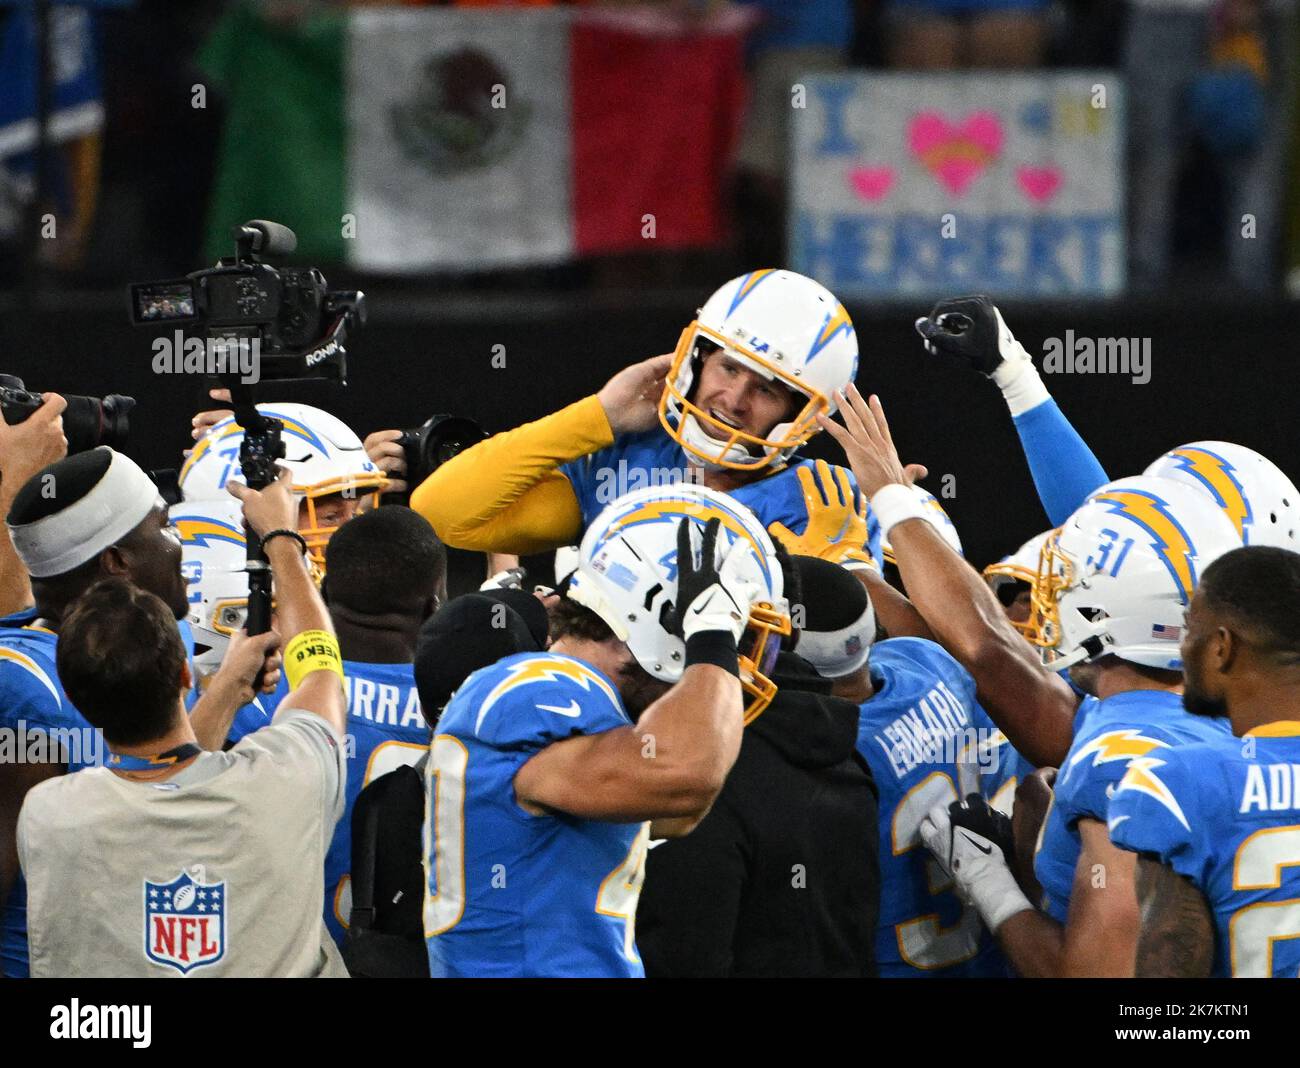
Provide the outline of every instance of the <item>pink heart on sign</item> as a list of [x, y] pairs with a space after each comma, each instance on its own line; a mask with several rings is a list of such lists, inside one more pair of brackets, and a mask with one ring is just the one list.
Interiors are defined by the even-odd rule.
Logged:
[[894, 168], [886, 166], [880, 167], [854, 167], [848, 175], [851, 186], [857, 195], [863, 199], [875, 202], [886, 196], [892, 187], [895, 176]]
[[1059, 167], [1038, 167], [1022, 166], [1017, 169], [1017, 181], [1023, 192], [1036, 203], [1043, 203], [1052, 199], [1063, 183], [1063, 175]]
[[996, 113], [985, 111], [972, 114], [959, 124], [950, 121], [938, 112], [926, 111], [914, 117], [908, 128], [908, 140], [911, 151], [951, 193], [960, 197], [975, 179], [1000, 153], [1003, 142], [1003, 127]]

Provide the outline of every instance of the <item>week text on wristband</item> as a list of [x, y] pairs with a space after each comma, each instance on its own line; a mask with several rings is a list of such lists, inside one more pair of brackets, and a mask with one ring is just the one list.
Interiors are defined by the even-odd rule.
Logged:
[[314, 629], [301, 632], [288, 643], [283, 657], [284, 669], [290, 688], [296, 688], [307, 674], [320, 670], [330, 670], [343, 679], [342, 657], [337, 640], [334, 635], [324, 630]]

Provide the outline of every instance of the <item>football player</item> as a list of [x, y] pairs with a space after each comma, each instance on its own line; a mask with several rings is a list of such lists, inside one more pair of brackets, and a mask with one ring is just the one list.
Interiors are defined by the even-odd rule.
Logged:
[[685, 833], [707, 813], [739, 751], [742, 724], [768, 704], [775, 690], [765, 672], [790, 624], [779, 562], [764, 528], [735, 501], [700, 486], [645, 489], [619, 499], [600, 515], [583, 538], [578, 569], [552, 618], [553, 645], [547, 652], [512, 655], [470, 676], [443, 711], [430, 750], [427, 782], [425, 930], [432, 976], [643, 976], [635, 943], [634, 922], [651, 820], [656, 838]]
[[857, 751], [870, 767], [878, 792], [881, 899], [876, 938], [876, 958], [880, 976], [904, 978], [1006, 976], [1006, 963], [976, 910], [956, 898], [951, 881], [925, 849], [919, 825], [931, 808], [985, 788], [1000, 794], [996, 802], [1007, 809], [1016, 785], [999, 774], [1012, 755], [975, 697], [975, 684], [969, 673], [936, 643], [917, 638], [896, 638], [874, 643], [876, 629], [872, 605], [864, 589], [853, 599], [853, 583], [833, 597], [820, 596], [805, 577], [801, 596], [807, 604], [807, 624], [800, 636], [798, 652], [824, 678], [833, 680], [832, 695], [859, 703]]
[[[894, 547], [914, 602], [949, 650], [974, 676], [980, 701], [1018, 749], [1040, 767], [1059, 767], [1055, 804], [1045, 823], [1034, 870], [1045, 894], [1045, 911], [1036, 910], [1012, 874], [1010, 844], [992, 837], [987, 804], [937, 805], [921, 824], [922, 837], [980, 913], [1022, 976], [1131, 973], [1136, 934], [1136, 903], [1129, 878], [1133, 864], [1106, 836], [1107, 789], [1119, 781], [1130, 759], [1156, 748], [1223, 735], [1225, 724], [1186, 715], [1179, 700], [1182, 678], [1177, 639], [1200, 570], [1240, 542], [1233, 526], [1205, 495], [1173, 481], [1140, 477], [1120, 480], [1099, 489], [1046, 543], [1034, 591], [1034, 606], [1052, 637], [1051, 663], [1045, 666], [1006, 618], [990, 589], [939, 537], [909, 492], [879, 402], [850, 394], [844, 429], [826, 421], [842, 444]], [[1057, 672], [1063, 666], [1089, 695], [1081, 704]], [[1092, 937], [1099, 927], [1114, 932], [1105, 940]], [[1093, 882], [1098, 869], [1109, 874], [1100, 884]]]
[[[714, 292], [683, 332], [675, 353], [640, 362], [617, 373], [598, 393], [544, 418], [481, 442], [445, 463], [413, 493], [411, 505], [427, 517], [447, 544], [467, 549], [531, 553], [573, 543], [604, 506], [626, 490], [673, 481], [693, 481], [727, 493], [755, 513], [766, 528], [778, 523], [811, 541], [790, 551], [819, 556], [823, 534], [810, 532], [798, 471], [811, 463], [797, 458], [797, 450], [818, 432], [817, 415], [834, 413], [836, 392], [854, 379], [858, 364], [858, 342], [848, 313], [830, 292], [815, 281], [786, 270], [763, 269], [732, 280]], [[376, 461], [390, 473], [403, 472], [393, 430], [367, 438]], [[857, 565], [866, 566], [879, 549], [873, 521], [868, 544], [854, 547]]]
[[1035, 639], [1039, 636], [1028, 631], [1031, 618], [1031, 592], [1036, 580], [1043, 544], [1054, 531], [1045, 531], [1024, 542], [1014, 553], [985, 568], [982, 575], [998, 598], [1012, 624], [1023, 631], [1032, 643], [1039, 644]]
[[[258, 404], [258, 412], [282, 420], [285, 457], [279, 462], [293, 472], [293, 490], [300, 503], [298, 531], [306, 540], [311, 561], [318, 570], [324, 568], [324, 548], [333, 532], [359, 511], [377, 506], [387, 483], [381, 471], [370, 461], [359, 438], [339, 419], [320, 409], [297, 403]], [[245, 433], [232, 414], [216, 411], [202, 414], [197, 419], [224, 416], [213, 423], [203, 423], [203, 433], [181, 467], [178, 481], [186, 502], [227, 501], [226, 484], [242, 476], [239, 455]]]
[[436, 611], [446, 568], [446, 552], [427, 522], [409, 509], [392, 505], [357, 516], [332, 537], [326, 547], [327, 573], [321, 589], [336, 631], [343, 659], [349, 741], [344, 811], [338, 822], [325, 860], [325, 923], [341, 948], [351, 912], [351, 810], [360, 791], [373, 780], [403, 765], [414, 765], [427, 751], [430, 732], [421, 710], [413, 663], [417, 636], [424, 621]]
[[1229, 717], [1235, 737], [1205, 744], [1156, 749], [1132, 761], [1109, 805], [1111, 842], [1137, 856], [1136, 883], [1141, 916], [1136, 962], [1137, 976], [1295, 977], [1300, 969], [1300, 614], [1300, 554], [1274, 547], [1249, 547], [1227, 553], [1206, 570], [1188, 611], [1182, 645], [1186, 683], [1183, 699], [1188, 711], [1200, 716]]

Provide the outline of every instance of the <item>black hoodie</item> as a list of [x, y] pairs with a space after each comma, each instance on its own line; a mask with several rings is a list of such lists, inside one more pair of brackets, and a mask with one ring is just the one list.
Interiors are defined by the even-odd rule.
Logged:
[[856, 753], [859, 705], [829, 695], [829, 685], [796, 655], [783, 653], [777, 665], [778, 694], [770, 706], [745, 730], [740, 754], [713, 809], [691, 834], [652, 847], [636, 920], [637, 943], [648, 976], [874, 976], [874, 938], [879, 899], [876, 788], [866, 765]]

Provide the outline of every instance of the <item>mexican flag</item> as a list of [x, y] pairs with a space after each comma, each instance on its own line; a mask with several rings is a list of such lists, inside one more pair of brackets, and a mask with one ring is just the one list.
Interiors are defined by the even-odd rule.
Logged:
[[283, 26], [268, 25], [247, 3], [234, 8], [206, 46], [200, 62], [228, 103], [224, 141], [211, 206], [207, 253], [230, 254], [230, 227], [249, 218], [272, 218], [299, 234], [299, 259], [391, 273], [482, 269], [556, 263], [587, 254], [716, 245], [725, 238], [722, 189], [744, 103], [743, 44], [750, 17], [742, 11], [693, 28], [650, 8], [602, 12], [555, 8], [471, 10], [364, 7]]

